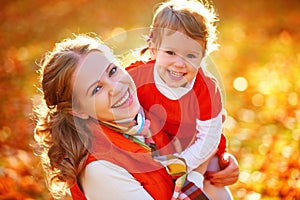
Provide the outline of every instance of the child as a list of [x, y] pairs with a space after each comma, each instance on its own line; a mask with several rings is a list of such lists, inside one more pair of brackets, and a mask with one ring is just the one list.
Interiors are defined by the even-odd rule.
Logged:
[[[56, 47], [43, 58], [40, 64], [41, 80], [41, 89], [45, 102], [40, 104], [35, 110], [36, 117], [38, 121], [34, 135], [46, 175], [48, 186], [54, 197], [62, 197], [70, 188], [73, 200], [120, 199], [171, 199], [173, 195], [174, 185], [171, 175], [182, 175], [185, 171], [176, 171], [180, 165], [184, 170], [186, 166], [178, 162], [175, 167], [165, 168], [158, 162], [152, 159], [151, 149], [133, 135], [138, 134], [144, 134], [147, 138], [147, 125], [137, 97], [135, 85], [127, 72], [115, 65], [115, 59], [108, 47], [103, 44], [99, 39], [83, 35], [79, 35], [56, 44]], [[195, 195], [202, 196], [202, 191], [194, 187]], [[185, 191], [186, 184], [189, 189], [194, 184], [186, 182], [181, 191]]]
[[[190, 0], [172, 0], [161, 4], [156, 10], [151, 27], [152, 28], [149, 39], [149, 47], [151, 58], [147, 63], [137, 62], [128, 67], [127, 70], [134, 80], [138, 89], [138, 95], [141, 105], [149, 116], [151, 121], [151, 128], [153, 132], [155, 141], [161, 153], [165, 154], [174, 153], [185, 159], [189, 170], [190, 171], [197, 169], [198, 172], [204, 173], [209, 160], [216, 152], [218, 146], [217, 155], [222, 155], [226, 150], [226, 140], [222, 132], [222, 102], [220, 92], [216, 81], [211, 77], [207, 75], [203, 66], [205, 57], [219, 46], [215, 43], [216, 35], [216, 30], [214, 23], [217, 19], [212, 9], [208, 9], [201, 2]], [[206, 192], [212, 197], [219, 199], [232, 199], [231, 195], [229, 191], [226, 187], [214, 187], [206, 182]], [[233, 173], [236, 181], [238, 174], [238, 168], [234, 158], [230, 158], [230, 164], [231, 168], [235, 169]], [[200, 188], [203, 180], [189, 175], [188, 178], [196, 183]], [[213, 167], [219, 169], [217, 162]]]

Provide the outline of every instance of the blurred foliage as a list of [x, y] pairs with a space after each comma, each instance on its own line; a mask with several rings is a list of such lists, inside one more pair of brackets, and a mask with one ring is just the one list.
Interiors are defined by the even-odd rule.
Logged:
[[229, 138], [229, 147], [231, 152], [235, 154], [240, 164], [241, 173], [239, 182], [231, 187], [236, 198], [253, 200], [264, 199], [300, 199], [300, 155], [299, 151], [300, 137], [300, 55], [299, 51], [300, 27], [300, 1], [255, 1], [250, 3], [234, 1], [230, 2], [236, 6], [229, 6], [218, 1], [216, 6], [220, 11], [222, 20], [219, 27], [221, 48], [213, 57], [222, 76], [226, 92], [226, 107], [229, 115], [226, 125], [226, 133]]
[[[211, 55], [222, 77], [226, 92], [226, 105], [228, 116], [226, 123], [226, 134], [229, 140], [229, 149], [238, 159], [241, 172], [239, 182], [230, 186], [235, 199], [257, 200], [300, 199], [300, 157], [299, 153], [300, 135], [300, 52], [300, 2], [296, 0], [267, 0], [263, 1], [213, 0], [221, 20], [218, 26], [219, 34], [220, 50]], [[153, 7], [159, 0], [131, 0], [129, 4], [119, 0], [106, 1], [102, 0], [68, 0], [64, 1], [56, 0], [49, 1], [43, 0], [1, 0], [0, 17], [0, 105], [0, 199], [51, 199], [46, 188], [41, 167], [37, 158], [33, 155], [32, 146], [33, 142], [32, 137], [34, 125], [30, 117], [32, 105], [36, 98], [37, 90], [34, 85], [37, 84], [36, 67], [35, 63], [47, 50], [51, 49], [55, 42], [76, 33], [96, 32], [104, 38], [108, 38], [118, 30], [129, 30], [134, 28], [147, 27], [151, 22]], [[118, 27], [123, 29], [114, 29]]]

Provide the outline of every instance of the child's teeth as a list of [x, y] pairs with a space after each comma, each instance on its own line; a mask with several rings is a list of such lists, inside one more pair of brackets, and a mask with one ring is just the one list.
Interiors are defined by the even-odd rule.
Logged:
[[179, 77], [183, 75], [183, 73], [172, 71], [170, 71], [171, 74], [175, 76]]

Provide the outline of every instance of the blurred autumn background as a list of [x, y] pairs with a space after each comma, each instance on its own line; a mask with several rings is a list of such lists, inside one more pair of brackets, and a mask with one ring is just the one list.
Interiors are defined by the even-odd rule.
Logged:
[[[230, 187], [235, 199], [259, 200], [300, 199], [300, 157], [299, 153], [300, 135], [300, 11], [300, 0], [258, 0], [254, 1], [246, 0], [214, 0], [213, 2], [221, 20], [218, 24], [220, 48], [218, 52], [214, 52], [211, 57], [221, 75], [226, 92], [226, 106], [228, 113], [225, 130], [229, 140], [229, 151], [235, 155], [239, 161], [241, 174], [238, 182]], [[48, 193], [43, 177], [43, 173], [39, 161], [34, 155], [32, 150], [34, 125], [30, 118], [33, 103], [36, 99], [37, 89], [36, 61], [48, 50], [52, 48], [55, 42], [70, 36], [74, 33], [95, 32], [105, 39], [122, 30], [124, 31], [149, 26], [152, 16], [152, 8], [159, 0], [132, 0], [128, 1], [118, 0], [64, 0], [2, 0], [0, 11], [0, 135], [0, 200], [36, 199], [45, 200], [52, 199]]]

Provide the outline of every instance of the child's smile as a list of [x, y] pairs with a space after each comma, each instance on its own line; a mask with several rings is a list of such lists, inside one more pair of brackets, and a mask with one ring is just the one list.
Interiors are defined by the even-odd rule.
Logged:
[[182, 79], [186, 73], [178, 72], [172, 70], [168, 70], [170, 78], [176, 81], [178, 81]]

